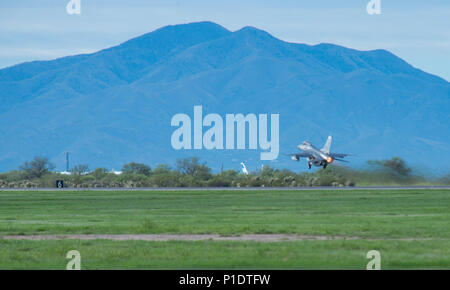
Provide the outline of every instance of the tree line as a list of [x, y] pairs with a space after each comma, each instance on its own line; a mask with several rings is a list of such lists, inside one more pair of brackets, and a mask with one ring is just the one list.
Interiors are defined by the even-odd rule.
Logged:
[[65, 187], [76, 188], [123, 188], [146, 187], [293, 187], [326, 186], [407, 185], [430, 184], [450, 184], [450, 175], [437, 179], [427, 178], [414, 172], [401, 158], [397, 157], [386, 160], [371, 160], [367, 162], [367, 167], [363, 169], [357, 169], [339, 166], [331, 166], [326, 169], [320, 169], [310, 172], [296, 172], [286, 169], [279, 169], [265, 166], [259, 170], [251, 172], [247, 175], [235, 170], [227, 170], [215, 173], [205, 163], [194, 157], [177, 160], [174, 168], [165, 163], [152, 168], [147, 164], [132, 162], [123, 165], [120, 176], [110, 172], [105, 168], [97, 168], [90, 171], [88, 164], [80, 164], [73, 167], [70, 175], [53, 172], [54, 166], [46, 157], [36, 157], [32, 160], [25, 162], [16, 170], [0, 174], [0, 188], [22, 188], [55, 187], [56, 180], [63, 180]]

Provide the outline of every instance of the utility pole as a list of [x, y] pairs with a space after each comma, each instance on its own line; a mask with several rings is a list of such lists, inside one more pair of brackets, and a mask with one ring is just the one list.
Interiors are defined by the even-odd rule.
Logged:
[[65, 152], [66, 158], [66, 172], [69, 172], [69, 153], [71, 152]]

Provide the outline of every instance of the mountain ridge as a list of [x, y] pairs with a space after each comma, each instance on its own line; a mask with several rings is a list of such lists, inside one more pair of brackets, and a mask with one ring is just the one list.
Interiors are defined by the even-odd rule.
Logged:
[[[361, 51], [331, 44], [306, 45], [286, 42], [254, 27], [246, 27], [232, 32], [213, 22], [199, 22], [164, 27], [109, 48], [94, 53], [67, 57], [45, 62], [50, 69], [39, 72], [44, 64], [38, 62], [33, 65], [26, 63], [0, 70], [0, 132], [4, 137], [0, 142], [0, 170], [13, 169], [35, 155], [47, 155], [59, 168], [63, 168], [65, 151], [73, 152], [74, 163], [88, 163], [92, 167], [104, 166], [117, 168], [129, 161], [173, 164], [175, 159], [195, 155], [205, 160], [215, 169], [220, 169], [222, 161], [227, 167], [238, 168], [240, 160], [259, 167], [258, 153], [254, 150], [238, 151], [175, 151], [170, 147], [170, 136], [174, 128], [170, 126], [170, 117], [177, 113], [192, 114], [193, 105], [203, 105], [205, 113], [280, 113], [280, 153], [292, 152], [303, 139], [309, 139], [320, 146], [328, 134], [335, 135], [336, 150], [360, 153], [363, 147], [365, 151], [355, 165], [372, 158], [388, 158], [397, 155], [421, 165], [428, 161], [421, 153], [431, 147], [430, 154], [444, 157], [441, 165], [432, 164], [432, 168], [449, 169], [444, 163], [450, 161], [450, 140], [446, 133], [450, 127], [448, 118], [450, 83], [441, 78], [419, 70], [386, 50]], [[280, 154], [279, 159], [269, 164], [296, 169], [304, 165], [286, 159]]]

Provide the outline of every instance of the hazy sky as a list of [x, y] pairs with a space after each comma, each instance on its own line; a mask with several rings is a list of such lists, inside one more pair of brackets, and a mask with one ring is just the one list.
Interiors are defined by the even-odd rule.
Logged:
[[389, 50], [418, 68], [450, 80], [450, 0], [381, 0], [381, 15], [369, 15], [366, 11], [366, 6], [369, 0], [285, 0], [225, 0], [221, 1], [209, 0], [81, 0], [81, 15], [68, 15], [65, 8], [69, 0], [0, 0], [0, 68], [26, 61], [50, 59], [73, 54], [92, 52], [121, 43], [131, 38], [151, 31], [165, 25], [207, 20], [216, 22], [233, 31], [245, 26], [253, 26], [265, 30], [284, 41], [312, 44], [327, 42], [363, 50], [382, 48]]

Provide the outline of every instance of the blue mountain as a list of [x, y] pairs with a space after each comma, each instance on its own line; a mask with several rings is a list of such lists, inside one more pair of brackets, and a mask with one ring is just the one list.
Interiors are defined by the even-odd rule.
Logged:
[[[71, 56], [49, 61], [35, 61], [0, 69], [0, 171], [14, 169], [37, 154], [47, 156], [63, 171], [65, 164], [64, 152], [71, 152], [71, 164], [87, 163], [92, 167], [121, 168], [122, 164], [132, 161], [150, 164], [165, 163], [173, 164], [177, 158], [198, 156], [214, 169], [227, 168], [240, 169], [240, 161], [245, 161], [249, 170], [258, 168], [263, 164], [294, 169], [305, 168], [305, 164], [298, 164], [282, 154], [296, 151], [296, 145], [306, 139], [320, 146], [329, 134], [334, 136], [332, 150], [357, 154], [352, 164], [358, 165], [369, 159], [381, 159], [399, 155], [413, 165], [439, 170], [447, 170], [450, 162], [450, 83], [441, 78], [419, 70], [386, 50], [361, 51], [330, 44], [309, 45], [285, 42], [259, 29], [248, 27], [232, 32], [210, 21], [165, 27], [96, 53]], [[193, 105], [202, 105], [204, 114], [217, 113], [223, 116], [228, 113], [280, 114], [280, 154], [277, 160], [263, 163], [259, 159], [260, 150], [173, 150], [169, 139], [175, 128], [170, 126], [171, 117], [178, 113], [193, 114]]]

